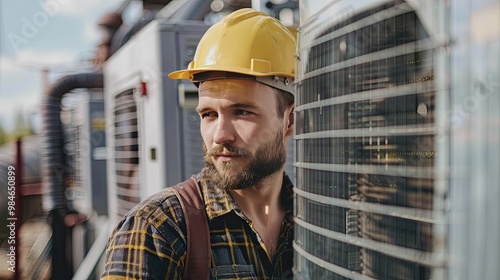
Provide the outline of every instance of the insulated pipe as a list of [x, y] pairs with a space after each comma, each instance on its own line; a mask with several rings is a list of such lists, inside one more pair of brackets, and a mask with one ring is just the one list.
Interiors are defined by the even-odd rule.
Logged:
[[103, 88], [103, 76], [101, 72], [86, 73], [64, 76], [58, 80], [46, 91], [42, 100], [42, 153], [41, 157], [42, 163], [42, 172], [43, 206], [46, 211], [51, 211], [55, 209], [66, 209], [66, 202], [64, 194], [64, 181], [68, 168], [66, 165], [63, 149], [63, 136], [62, 125], [60, 117], [61, 107], [61, 102], [63, 95], [72, 90], [78, 88]]
[[169, 19], [184, 20], [198, 20], [203, 21], [206, 14], [211, 11], [211, 1], [199, 0], [194, 1], [187, 1], [187, 3], [183, 5], [169, 17]]
[[[65, 195], [65, 181], [68, 169], [66, 165], [65, 157], [63, 147], [64, 143], [62, 125], [60, 117], [61, 109], [61, 102], [63, 95], [72, 90], [78, 88], [103, 88], [103, 74], [99, 72], [92, 72], [65, 76], [56, 81], [45, 93], [42, 100], [42, 150], [41, 154], [42, 178], [42, 203], [44, 210], [49, 213], [50, 221], [52, 228], [52, 246], [51, 250], [52, 260], [52, 279], [70, 279], [70, 271], [66, 256], [66, 228], [64, 224], [64, 218], [68, 211]], [[57, 265], [58, 269], [54, 269]]]
[[212, 1], [200, 0], [180, 0], [178, 1], [172, 1], [161, 10], [157, 13], [156, 18], [159, 19], [185, 20], [191, 20], [204, 21], [205, 15], [209, 13], [211, 10], [210, 6]]
[[127, 32], [122, 38], [118, 37], [114, 38], [114, 40], [121, 40], [117, 46], [117, 42], [112, 42], [111, 47], [111, 53], [112, 53], [129, 41], [138, 31], [155, 19], [160, 20], [164, 19], [181, 20], [189, 20], [204, 21], [205, 14], [206, 16], [211, 10], [210, 6], [212, 1], [200, 0], [181, 0], [177, 1], [170, 1], [164, 8], [159, 11], [149, 10], [145, 10], [141, 17]]

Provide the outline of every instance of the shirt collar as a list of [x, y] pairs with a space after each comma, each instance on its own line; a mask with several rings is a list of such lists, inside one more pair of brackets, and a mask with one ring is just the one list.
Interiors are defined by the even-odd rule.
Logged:
[[[197, 179], [201, 187], [206, 207], [206, 210], [209, 220], [228, 213], [234, 210], [241, 211], [231, 195], [222, 188], [214, 183], [208, 175], [205, 168], [197, 175]], [[281, 189], [281, 198], [286, 211], [286, 216], [292, 215], [293, 199], [293, 185], [287, 174], [283, 171], [283, 181]]]

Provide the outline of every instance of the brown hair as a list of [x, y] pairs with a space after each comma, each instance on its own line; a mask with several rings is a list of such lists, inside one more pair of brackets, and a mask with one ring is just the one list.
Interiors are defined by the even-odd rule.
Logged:
[[274, 89], [276, 94], [277, 108], [277, 113], [279, 118], [283, 118], [283, 115], [285, 111], [288, 107], [294, 103], [294, 96], [290, 93], [276, 88], [272, 88]]

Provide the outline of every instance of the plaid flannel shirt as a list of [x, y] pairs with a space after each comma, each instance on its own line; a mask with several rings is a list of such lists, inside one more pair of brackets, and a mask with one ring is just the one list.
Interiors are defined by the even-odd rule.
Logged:
[[[182, 209], [178, 200], [169, 187], [157, 194], [140, 203], [126, 215], [113, 231], [107, 246], [105, 271], [101, 274], [101, 279], [183, 279], [186, 256], [186, 227]], [[196, 176], [201, 187], [209, 221], [210, 236], [212, 253], [210, 275], [211, 279], [292, 279], [293, 251], [292, 247], [293, 235], [293, 200], [292, 183], [285, 173], [281, 193], [281, 198], [286, 210], [286, 215], [281, 227], [278, 246], [275, 256], [270, 260], [262, 240], [254, 229], [250, 220], [245, 217], [238, 206], [229, 194], [211, 182], [202, 172]]]

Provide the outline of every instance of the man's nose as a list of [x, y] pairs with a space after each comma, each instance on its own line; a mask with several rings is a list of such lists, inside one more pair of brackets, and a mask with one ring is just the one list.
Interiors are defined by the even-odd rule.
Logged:
[[235, 128], [231, 121], [225, 117], [219, 116], [216, 126], [213, 140], [217, 144], [221, 144], [230, 143], [234, 142], [236, 133]]

